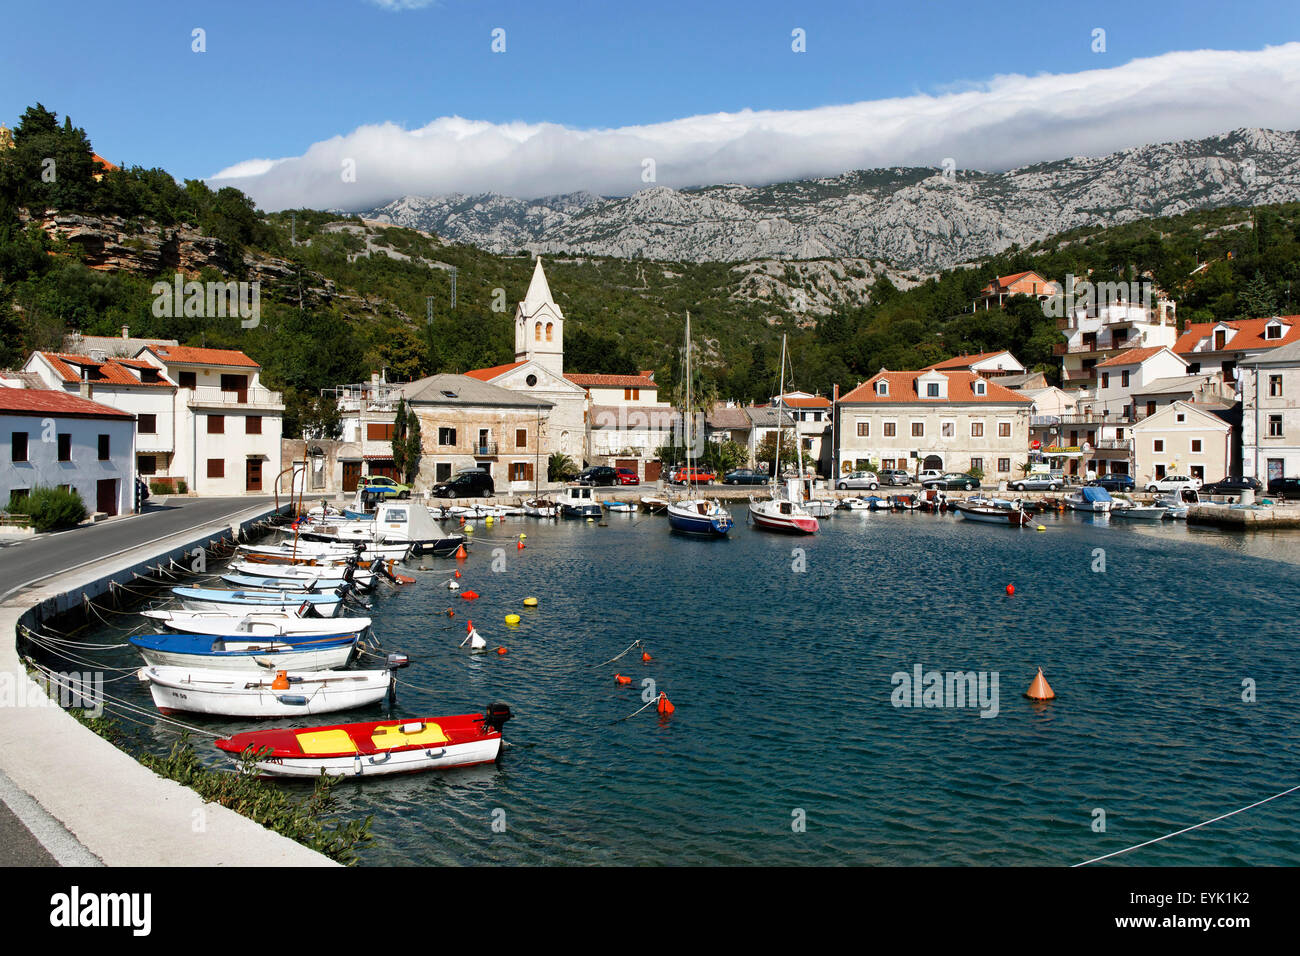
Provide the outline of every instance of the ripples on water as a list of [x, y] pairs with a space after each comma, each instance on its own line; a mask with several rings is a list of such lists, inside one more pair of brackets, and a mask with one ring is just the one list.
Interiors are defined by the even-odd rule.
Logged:
[[[1126, 847], [1237, 808], [1300, 782], [1296, 738], [1300, 677], [1295, 641], [1300, 535], [1230, 535], [1173, 524], [1142, 526], [1075, 517], [1043, 518], [1044, 533], [976, 524], [953, 517], [850, 513], [824, 520], [816, 538], [789, 539], [738, 525], [729, 541], [702, 541], [671, 535], [662, 517], [610, 517], [607, 528], [585, 522], [514, 521], [479, 530], [460, 584], [483, 595], [467, 603], [445, 589], [453, 562], [439, 562], [412, 587], [376, 595], [373, 617], [387, 648], [407, 651], [414, 662], [401, 679], [434, 691], [401, 687], [395, 716], [460, 713], [504, 700], [517, 715], [505, 728], [509, 748], [498, 766], [350, 783], [336, 790], [348, 814], [375, 815], [366, 864], [1068, 864]], [[1118, 859], [1128, 865], [1299, 864], [1292, 796]], [[891, 705], [892, 675], [920, 663], [926, 670], [999, 672], [999, 714], [987, 720], [975, 709], [906, 709]], [[651, 677], [677, 707], [668, 719], [641, 708], [640, 680]], [[458, 650], [468, 616], [502, 657]], [[1040, 665], [1059, 697], [1044, 706], [1021, 696]], [[597, 668], [639, 638], [655, 659], [642, 665], [638, 652]], [[374, 708], [315, 721], [379, 719], [389, 712]], [[157, 731], [144, 744], [165, 751], [171, 735]], [[1246, 678], [1257, 682], [1257, 703], [1241, 701]], [[1090, 829], [1097, 807], [1106, 812], [1106, 833]], [[503, 548], [505, 571], [492, 572], [493, 549]], [[1097, 547], [1105, 550], [1105, 573], [1092, 572]], [[615, 671], [634, 677], [632, 687], [615, 686]], [[798, 809], [807, 817], [804, 833], [791, 829]], [[502, 622], [508, 612], [524, 617], [514, 630]], [[525, 551], [513, 547], [520, 529], [528, 534]], [[148, 703], [142, 684], [129, 693]]]

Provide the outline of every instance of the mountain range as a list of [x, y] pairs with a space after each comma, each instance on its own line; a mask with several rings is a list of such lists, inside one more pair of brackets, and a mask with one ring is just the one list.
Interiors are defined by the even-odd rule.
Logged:
[[681, 189], [653, 186], [626, 197], [602, 197], [586, 192], [523, 200], [496, 194], [401, 197], [362, 216], [435, 233], [448, 242], [470, 244], [494, 253], [528, 252], [690, 262], [735, 262], [762, 259], [854, 258], [878, 261], [896, 269], [939, 270], [987, 257], [1078, 227], [1103, 227], [1201, 209], [1300, 201], [1300, 132], [1245, 128], [1207, 138], [1136, 147], [1098, 157], [1072, 157], [1001, 172], [913, 167], [848, 172], [835, 177], [758, 186], [730, 184]]

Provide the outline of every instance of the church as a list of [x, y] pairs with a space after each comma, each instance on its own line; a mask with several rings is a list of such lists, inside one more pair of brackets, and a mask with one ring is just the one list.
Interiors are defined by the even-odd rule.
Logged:
[[[603, 459], [635, 446], [639, 456], [652, 455], [654, 447], [667, 440], [669, 425], [648, 430], [654, 434], [641, 435], [640, 419], [672, 410], [657, 401], [658, 387], [650, 370], [633, 375], [565, 374], [563, 340], [565, 318], [551, 292], [540, 256], [527, 291], [515, 310], [515, 362], [467, 372], [468, 376], [508, 390], [523, 392], [551, 404], [552, 409], [542, 428], [541, 444], [548, 454], [560, 450], [576, 463], [603, 463]], [[628, 421], [639, 427], [628, 429]]]

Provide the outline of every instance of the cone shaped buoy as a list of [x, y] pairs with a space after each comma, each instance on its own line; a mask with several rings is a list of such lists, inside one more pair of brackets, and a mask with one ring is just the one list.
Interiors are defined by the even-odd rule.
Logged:
[[287, 672], [283, 670], [278, 670], [271, 686], [275, 690], [286, 690], [290, 688], [290, 683], [287, 677]]
[[468, 619], [466, 623], [466, 629], [467, 633], [473, 630], [472, 619]]
[[651, 655], [647, 652], [643, 652], [641, 659], [643, 663], [652, 661]]
[[1027, 698], [1038, 700], [1049, 700], [1054, 699], [1056, 695], [1044, 677], [1041, 667], [1039, 667], [1037, 674], [1026, 693]]
[[667, 715], [673, 713], [675, 709], [674, 705], [669, 701], [665, 694], [661, 692], [658, 702], [657, 710], [660, 715]]
[[1006, 592], [1008, 596], [1013, 596], [1015, 592], [1015, 586], [1012, 584], [1006, 584]]
[[464, 600], [475, 600], [480, 596], [472, 590], [468, 590], [461, 592], [460, 597]]
[[523, 550], [525, 546], [523, 541], [521, 540], [517, 542], [517, 550]]
[[515, 614], [510, 614], [505, 617], [506, 624], [512, 626], [518, 625], [520, 621], [519, 615]]
[[630, 685], [632, 682], [632, 678], [625, 675], [615, 674], [615, 680], [618, 685]]
[[454, 577], [456, 578], [460, 578], [462, 573], [458, 570], [457, 569], [454, 573]]
[[528, 597], [524, 599], [523, 604], [527, 607], [534, 607], [538, 606], [538, 599], [535, 597]]
[[462, 543], [458, 548], [455, 554], [455, 558], [458, 560], [466, 560], [467, 555]]
[[501, 646], [497, 648], [496, 654], [500, 655], [504, 655], [508, 653], [508, 648]]

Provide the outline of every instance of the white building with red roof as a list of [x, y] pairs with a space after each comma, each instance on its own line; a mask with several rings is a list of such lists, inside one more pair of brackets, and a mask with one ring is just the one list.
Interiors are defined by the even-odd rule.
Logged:
[[1227, 384], [1235, 384], [1237, 367], [1245, 361], [1261, 357], [1273, 349], [1300, 341], [1300, 316], [1276, 316], [1267, 318], [1222, 321], [1211, 323], [1189, 323], [1173, 345], [1173, 349], [1188, 363], [1188, 373], [1193, 374], [1221, 371]]
[[1007, 349], [974, 354], [959, 355], [928, 366], [927, 369], [936, 369], [942, 371], [972, 371], [988, 377], [994, 377], [1025, 374], [1026, 368]]
[[65, 487], [79, 493], [88, 511], [111, 515], [130, 513], [135, 509], [135, 418], [131, 414], [58, 389], [0, 388], [0, 500], [6, 503], [29, 494], [37, 487]]
[[190, 490], [207, 495], [234, 495], [270, 493], [280, 469], [282, 425], [284, 406], [280, 393], [266, 389], [260, 382], [260, 365], [240, 350], [185, 346], [151, 345], [142, 348], [135, 358], [159, 370], [175, 387], [173, 406], [174, 435], [168, 477], [185, 479]]
[[1008, 298], [1015, 295], [1027, 295], [1041, 300], [1061, 294], [1061, 287], [1059, 283], [1045, 278], [1033, 271], [1026, 271], [1011, 275], [998, 277], [991, 281], [981, 292], [979, 297], [974, 304], [976, 310], [994, 307], [1001, 308]]
[[1020, 475], [1020, 466], [1028, 461], [1031, 400], [1021, 393], [1003, 387], [973, 372], [928, 370], [897, 372], [884, 370], [841, 397], [836, 409], [838, 473], [860, 470], [875, 462], [881, 469], [903, 469], [914, 473], [924, 469], [960, 472], [977, 469], [983, 472], [987, 481], [1010, 480]]

